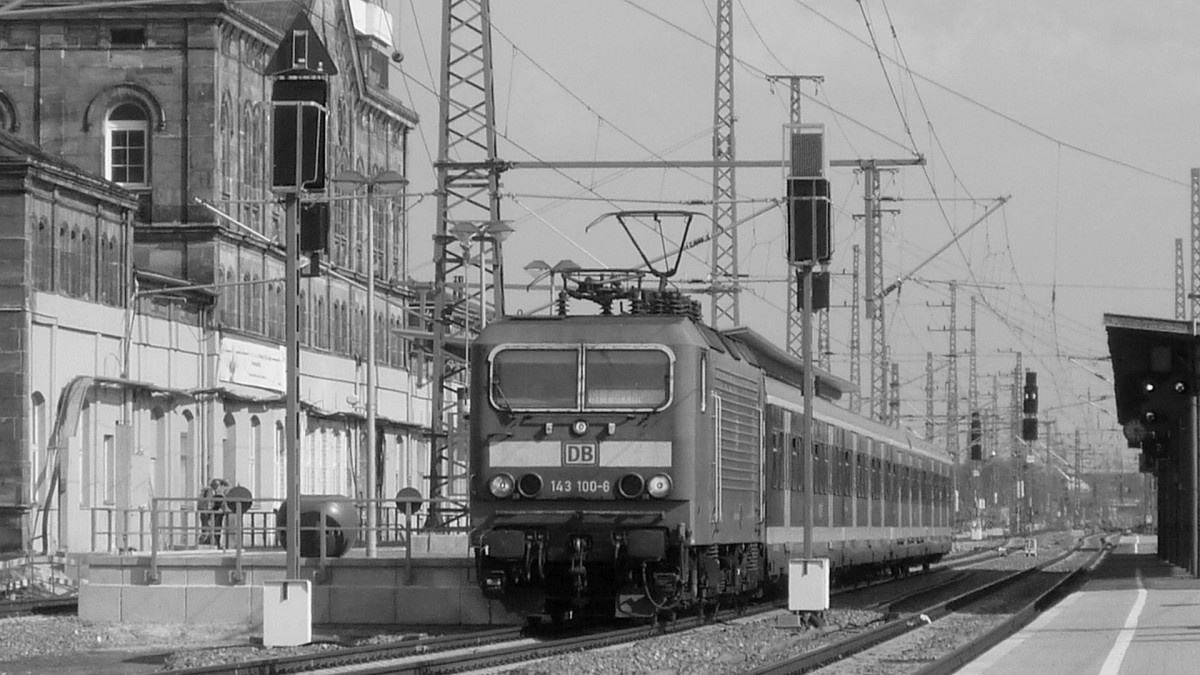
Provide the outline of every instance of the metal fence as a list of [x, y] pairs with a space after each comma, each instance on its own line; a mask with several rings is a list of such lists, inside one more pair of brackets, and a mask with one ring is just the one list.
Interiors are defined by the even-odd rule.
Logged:
[[[157, 578], [158, 557], [167, 551], [218, 550], [234, 554], [235, 578], [241, 579], [242, 554], [249, 551], [283, 550], [283, 529], [277, 514], [285, 499], [256, 499], [252, 509], [239, 511], [224, 505], [220, 508], [202, 508], [195, 498], [154, 498], [149, 508], [96, 507], [91, 509], [91, 543], [93, 552], [128, 553], [151, 552], [151, 576]], [[430, 534], [463, 534], [469, 532], [464, 502], [454, 500], [409, 499], [401, 505], [392, 500], [353, 499], [334, 495], [307, 497], [319, 501], [326, 498], [353, 505], [358, 522], [335, 523], [326, 517], [303, 519], [314, 523], [301, 527], [300, 540], [304, 543], [306, 536], [315, 536], [319, 546], [317, 558], [322, 568], [336, 552], [329, 550], [330, 535], [339, 531], [354, 542], [352, 548], [364, 548], [367, 532], [366, 508], [376, 508], [376, 543], [388, 557], [397, 557], [401, 550], [410, 570], [414, 537]], [[426, 523], [431, 502], [438, 504], [442, 522], [433, 528]], [[453, 513], [457, 516], [446, 520], [445, 513]]]

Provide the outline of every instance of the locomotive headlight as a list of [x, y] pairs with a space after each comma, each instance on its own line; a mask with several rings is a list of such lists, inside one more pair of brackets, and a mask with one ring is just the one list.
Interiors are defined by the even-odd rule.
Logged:
[[618, 491], [620, 495], [628, 499], [632, 499], [641, 495], [645, 486], [645, 482], [640, 474], [634, 473], [630, 473], [622, 477], [618, 482]]
[[534, 497], [541, 491], [543, 484], [541, 477], [537, 474], [533, 473], [529, 473], [522, 476], [518, 482], [517, 489], [521, 496], [526, 497]]
[[672, 486], [672, 482], [670, 477], [664, 474], [659, 474], [650, 478], [646, 483], [646, 489], [650, 496], [660, 499], [665, 497], [670, 493]]
[[581, 436], [587, 432], [588, 428], [588, 423], [584, 420], [580, 419], [573, 422], [571, 428], [571, 433], [576, 436]]
[[499, 499], [504, 499], [512, 496], [515, 488], [515, 483], [513, 477], [506, 473], [501, 473], [494, 476], [489, 480], [488, 485], [489, 490], [493, 496]]

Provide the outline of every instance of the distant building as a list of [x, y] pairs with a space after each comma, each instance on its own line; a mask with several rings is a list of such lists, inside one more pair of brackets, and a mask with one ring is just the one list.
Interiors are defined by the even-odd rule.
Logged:
[[[361, 0], [290, 2], [161, 2], [152, 5], [79, 10], [78, 3], [28, 0], [0, 21], [0, 223], [8, 263], [0, 274], [0, 356], [5, 362], [0, 390], [0, 549], [75, 552], [145, 547], [146, 515], [154, 499], [186, 521], [201, 487], [213, 476], [247, 487], [268, 511], [284, 496], [283, 212], [270, 190], [270, 79], [262, 73], [287, 27], [303, 5], [340, 71], [331, 81], [329, 174], [353, 168], [368, 176], [385, 169], [407, 173], [407, 141], [418, 117], [387, 91], [392, 51], [387, 13], [380, 3]], [[378, 364], [379, 479], [382, 497], [410, 485], [428, 494], [430, 375], [428, 344], [413, 338], [428, 329], [408, 279], [408, 229], [402, 199], [335, 199], [327, 273], [301, 281], [302, 492], [362, 495], [366, 330], [375, 326]], [[378, 291], [373, 322], [365, 316], [365, 265], [373, 250]], [[367, 208], [373, 208], [373, 242], [366, 237]]]

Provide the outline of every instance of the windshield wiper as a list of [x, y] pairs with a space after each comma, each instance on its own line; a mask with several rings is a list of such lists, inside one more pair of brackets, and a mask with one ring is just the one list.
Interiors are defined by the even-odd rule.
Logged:
[[499, 382], [494, 380], [492, 384], [493, 397], [500, 406], [503, 409], [511, 413], [513, 409]]

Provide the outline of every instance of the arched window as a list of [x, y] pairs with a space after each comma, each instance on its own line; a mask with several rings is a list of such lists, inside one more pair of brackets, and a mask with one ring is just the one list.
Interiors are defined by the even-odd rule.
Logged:
[[81, 244], [78, 227], [73, 227], [70, 232], [68, 251], [68, 264], [65, 270], [67, 294], [76, 297], [82, 295], [81, 270], [81, 260], [82, 256], [80, 248]]
[[65, 224], [57, 227], [56, 257], [56, 278], [52, 289], [63, 294], [69, 292], [68, 284], [70, 277], [70, 256], [71, 252], [70, 241], [70, 232]]
[[339, 353], [349, 353], [351, 348], [350, 341], [350, 319], [351, 319], [348, 301], [341, 301], [339, 309], [338, 325], [339, 339], [339, 344], [338, 349]]
[[225, 93], [222, 98], [219, 116], [219, 132], [221, 140], [221, 180], [220, 184], [223, 198], [228, 200], [234, 197], [234, 187], [236, 183], [236, 167], [234, 146], [235, 122], [228, 93]]
[[243, 330], [251, 331], [255, 328], [254, 324], [253, 291], [253, 287], [251, 283], [251, 277], [249, 273], [244, 273], [239, 295], [240, 299], [239, 324]]
[[0, 88], [0, 128], [7, 132], [14, 133], [19, 130], [20, 125], [16, 109], [7, 93]]
[[[227, 285], [221, 290], [218, 302], [219, 323], [225, 327], [230, 327], [234, 325], [236, 305], [236, 297], [234, 288]], [[223, 274], [225, 284], [231, 283], [233, 278], [231, 269], [226, 268]]]
[[[245, 102], [241, 114], [239, 131], [240, 179], [238, 194], [238, 198], [242, 200], [252, 200], [251, 186], [253, 182], [253, 157], [262, 150], [252, 145], [252, 108], [250, 102]], [[241, 208], [241, 219], [245, 222], [253, 222], [251, 206], [249, 203], [242, 203]]]
[[260, 469], [263, 465], [264, 460], [261, 433], [262, 433], [261, 422], [258, 416], [252, 416], [250, 420], [250, 441], [248, 470], [246, 476], [245, 485], [256, 498], [261, 496], [263, 487], [260, 483], [261, 473]]
[[[353, 200], [354, 208], [354, 215], [349, 230], [351, 246], [353, 251], [351, 263], [353, 269], [358, 272], [365, 273], [365, 247], [367, 242], [364, 234], [367, 209], [371, 208], [360, 200]], [[356, 168], [358, 172], [364, 175], [369, 175], [363, 161], [359, 158]]]
[[402, 328], [400, 317], [397, 315], [392, 317], [391, 322], [391, 329], [388, 336], [388, 344], [389, 364], [393, 366], [400, 367], [404, 365], [402, 350], [402, 341], [399, 336]]
[[314, 346], [318, 348], [328, 348], [328, 316], [325, 302], [323, 297], [316, 298], [316, 306], [314, 328]]
[[109, 239], [108, 250], [108, 268], [106, 274], [110, 288], [110, 304], [120, 307], [125, 306], [124, 295], [126, 285], [125, 270], [121, 256], [123, 246], [119, 247], [120, 239], [116, 234]]
[[297, 322], [299, 338], [302, 343], [308, 345], [313, 345], [312, 338], [310, 334], [310, 314], [305, 293], [301, 291], [298, 294], [298, 311]]
[[283, 422], [276, 422], [274, 430], [274, 491], [269, 497], [276, 499], [286, 498], [287, 490], [287, 458], [285, 426]]
[[[388, 275], [386, 260], [388, 249], [388, 234], [390, 230], [390, 223], [388, 222], [389, 204], [390, 200], [386, 197], [377, 197], [370, 200], [367, 206], [371, 211], [370, 245], [374, 260], [374, 274], [377, 279], [386, 279]], [[382, 172], [383, 168], [379, 166], [374, 166], [370, 175], [378, 175]]]
[[111, 281], [108, 274], [109, 248], [109, 235], [101, 233], [98, 240], [98, 253], [97, 257], [100, 274], [98, 276], [97, 286], [98, 290], [97, 292], [98, 298], [101, 303], [111, 304]]
[[367, 340], [365, 316], [365, 308], [361, 305], [356, 305], [354, 318], [353, 322], [355, 335], [355, 355], [360, 357], [365, 356], [365, 348]]
[[237, 456], [237, 429], [235, 417], [230, 413], [226, 413], [224, 420], [225, 436], [222, 442], [222, 465], [223, 472], [218, 476], [227, 480], [232, 485], [238, 485]]
[[[168, 447], [167, 420], [162, 406], [155, 406], [151, 411], [151, 420], [153, 427], [153, 456], [155, 471], [155, 475], [152, 487], [152, 494], [163, 497], [170, 497], [175, 496], [171, 491], [173, 461], [169, 458], [172, 453]], [[174, 505], [167, 504], [165, 508], [170, 508]]]
[[89, 231], [85, 230], [81, 232], [80, 245], [80, 256], [78, 272], [79, 278], [79, 295], [85, 299], [92, 299], [94, 292], [95, 284], [94, 263], [95, 259], [94, 240]]
[[34, 277], [36, 288], [43, 291], [53, 291], [53, 279], [54, 253], [52, 229], [44, 217], [32, 224], [35, 230], [34, 235], [35, 248], [34, 257]]
[[407, 276], [407, 265], [405, 256], [407, 252], [406, 242], [407, 236], [403, 209], [400, 203], [394, 202], [390, 205], [391, 217], [390, 232], [392, 236], [391, 247], [391, 279], [396, 280], [405, 280]]
[[[256, 103], [250, 107], [250, 130], [249, 134], [252, 150], [251, 154], [248, 180], [251, 199], [259, 200], [263, 198], [266, 178], [265, 165], [266, 145], [263, 134], [263, 118], [262, 107]], [[263, 233], [266, 227], [261, 206], [258, 202], [251, 204], [251, 216], [249, 221], [254, 230]]]
[[179, 490], [176, 496], [187, 496], [198, 494], [197, 473], [197, 462], [195, 438], [195, 418], [191, 411], [185, 410], [182, 414], [184, 429], [180, 431], [178, 453], [178, 470]]
[[149, 162], [150, 120], [148, 112], [139, 104], [127, 102], [118, 105], [110, 111], [105, 124], [105, 177], [112, 181], [127, 187], [144, 187], [149, 184], [150, 166]]
[[39, 392], [34, 392], [31, 397], [32, 413], [30, 436], [30, 469], [29, 474], [32, 488], [30, 493], [35, 501], [40, 501], [41, 497], [39, 490], [39, 474], [42, 464], [42, 457], [46, 449], [48, 441], [47, 434], [47, 414], [45, 397]]
[[245, 328], [249, 331], [262, 334], [263, 330], [263, 315], [264, 309], [262, 303], [262, 288], [259, 277], [254, 274], [246, 274], [244, 277], [246, 290], [244, 296], [246, 303], [244, 311], [246, 318]]
[[335, 300], [331, 301], [332, 327], [332, 338], [331, 342], [332, 348], [336, 351], [340, 351], [341, 347], [341, 330], [339, 324], [342, 310], [340, 301]]
[[380, 356], [386, 354], [386, 322], [384, 314], [380, 311], [376, 311], [375, 319], [374, 323], [376, 351], [375, 358], [377, 362], [381, 360]]

